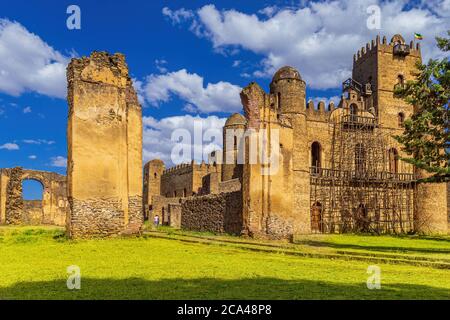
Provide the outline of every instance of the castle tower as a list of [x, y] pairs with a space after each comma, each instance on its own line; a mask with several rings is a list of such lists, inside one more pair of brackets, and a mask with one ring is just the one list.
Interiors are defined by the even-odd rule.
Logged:
[[[392, 37], [391, 41], [387, 43], [385, 36], [381, 42], [379, 35], [375, 40], [363, 47], [358, 52], [354, 57], [352, 77], [360, 86], [361, 93], [365, 98], [365, 105], [367, 110], [373, 107], [381, 125], [386, 128], [402, 130], [401, 125], [402, 119], [412, 116], [413, 108], [402, 99], [394, 98], [394, 91], [396, 86], [400, 86], [414, 78], [413, 73], [417, 70], [416, 63], [421, 61], [421, 53], [419, 44], [415, 45], [412, 40], [408, 46], [401, 35], [397, 34]], [[370, 88], [365, 85], [371, 84]]]
[[[223, 152], [222, 181], [225, 181], [233, 179], [242, 177], [242, 171], [243, 165], [237, 163], [238, 159], [238, 149], [240, 146], [241, 139], [240, 137], [244, 134], [244, 130], [246, 125], [246, 120], [244, 116], [238, 113], [233, 113], [227, 120], [223, 128]], [[234, 163], [229, 163], [229, 159], [233, 159]], [[233, 154], [229, 155], [230, 151]], [[227, 137], [227, 131], [229, 136]], [[228, 144], [232, 143], [232, 145]]]
[[143, 192], [144, 209], [146, 217], [148, 217], [149, 210], [151, 209], [152, 203], [152, 196], [159, 195], [161, 194], [161, 177], [165, 168], [164, 162], [159, 159], [155, 159], [146, 163], [144, 167], [144, 194]]
[[300, 74], [294, 67], [286, 66], [279, 69], [274, 75], [270, 87], [270, 92], [275, 98], [276, 108], [279, 114], [284, 114], [289, 115], [303, 112], [306, 108], [306, 84], [301, 78]]
[[142, 111], [130, 78], [124, 56], [120, 54], [111, 55], [105, 52], [93, 52], [91, 56], [72, 60], [67, 69], [69, 114], [67, 131], [68, 143], [68, 165], [67, 172], [68, 198], [71, 210], [67, 227], [69, 235], [73, 238], [102, 237], [120, 234], [132, 234], [139, 233], [143, 224], [142, 195]]

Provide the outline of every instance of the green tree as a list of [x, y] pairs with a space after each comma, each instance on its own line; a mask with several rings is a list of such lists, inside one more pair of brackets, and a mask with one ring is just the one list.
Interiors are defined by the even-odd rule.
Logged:
[[[418, 70], [414, 81], [408, 81], [405, 86], [396, 88], [395, 96], [403, 99], [414, 106], [415, 111], [411, 118], [405, 121], [405, 129], [403, 134], [395, 137], [402, 145], [407, 156], [400, 159], [430, 173], [430, 177], [422, 180], [424, 182], [441, 182], [450, 181], [450, 170], [449, 166], [450, 158], [449, 102], [450, 98], [450, 63], [448, 55], [441, 60], [430, 59], [427, 64], [418, 63]], [[437, 45], [444, 53], [450, 51], [450, 38], [442, 38], [436, 37]]]

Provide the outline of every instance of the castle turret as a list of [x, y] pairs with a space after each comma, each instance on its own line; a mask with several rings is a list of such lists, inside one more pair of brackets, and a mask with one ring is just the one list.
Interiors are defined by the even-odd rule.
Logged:
[[[242, 164], [238, 164], [238, 150], [240, 146], [241, 139], [240, 137], [244, 134], [244, 130], [246, 125], [246, 120], [244, 116], [238, 113], [233, 113], [227, 120], [223, 128], [223, 156], [222, 177], [222, 181], [225, 181], [233, 179], [242, 177]], [[232, 163], [229, 163], [231, 159]]]
[[143, 195], [145, 214], [148, 218], [149, 209], [150, 211], [152, 204], [152, 196], [160, 195], [161, 191], [161, 176], [165, 170], [165, 166], [163, 161], [159, 159], [155, 159], [146, 163], [144, 167], [144, 191]]
[[286, 66], [279, 69], [275, 74], [270, 85], [270, 93], [274, 95], [277, 109], [280, 114], [292, 114], [304, 112], [306, 108], [306, 84], [302, 79], [299, 72], [294, 68], [289, 66]]

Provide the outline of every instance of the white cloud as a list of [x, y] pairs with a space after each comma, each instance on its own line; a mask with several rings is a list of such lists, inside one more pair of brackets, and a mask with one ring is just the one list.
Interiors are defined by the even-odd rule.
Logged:
[[25, 114], [30, 113], [32, 112], [32, 108], [28, 106], [29, 107], [25, 107], [23, 110], [24, 115]]
[[18, 145], [15, 143], [4, 143], [6, 144], [0, 145], [0, 149], [11, 150], [9, 151], [14, 150], [18, 150], [20, 149]]
[[54, 49], [46, 43], [38, 36], [30, 32], [18, 22], [14, 22], [4, 19], [0, 19], [0, 92], [15, 96], [18, 96], [25, 92], [30, 91], [53, 97], [64, 98], [66, 94], [66, 67], [69, 59]]
[[[240, 12], [234, 9], [220, 10], [213, 5], [206, 5], [197, 10], [194, 17], [189, 18], [190, 30], [196, 25], [195, 35], [211, 40], [215, 51], [244, 49], [265, 57], [260, 62], [260, 69], [253, 73], [254, 77], [270, 77], [282, 65], [291, 65], [298, 68], [303, 77], [312, 88], [326, 89], [338, 87], [347, 77], [351, 76], [352, 58], [354, 53], [368, 42], [375, 38], [377, 34], [385, 34], [389, 41], [391, 36], [397, 33], [403, 34], [407, 42], [413, 38], [414, 31], [423, 34], [422, 49], [424, 60], [440, 54], [435, 45], [434, 36], [445, 33], [450, 27], [450, 20], [443, 17], [442, 11], [450, 7], [449, 0], [433, 0], [435, 12], [427, 4], [410, 3], [406, 7], [407, 1], [393, 1], [361, 0], [357, 1], [339, 0], [340, 1], [304, 2], [297, 8], [279, 8], [273, 10], [267, 9], [259, 12], [270, 16], [262, 18], [255, 13], [251, 14]], [[373, 4], [379, 4], [381, 11], [381, 30], [368, 30], [367, 25], [367, 8]]]
[[39, 145], [43, 144], [50, 145], [55, 144], [55, 141], [51, 140], [39, 139], [25, 139], [21, 141], [24, 143], [28, 144], [32, 144]]
[[[186, 129], [190, 134], [193, 140], [187, 141], [183, 141], [183, 145], [192, 147], [192, 153], [188, 160], [193, 159], [197, 161], [201, 161], [203, 157], [201, 156], [203, 151], [207, 153], [222, 147], [222, 128], [225, 123], [226, 119], [215, 116], [201, 117], [197, 116], [186, 115], [169, 117], [158, 120], [152, 117], [143, 117], [144, 131], [144, 149], [143, 151], [144, 161], [148, 161], [157, 158], [163, 160], [168, 167], [173, 164], [171, 160], [171, 154], [176, 142], [172, 141], [172, 133], [178, 129]], [[203, 135], [206, 133], [213, 133], [217, 140], [212, 142]], [[200, 138], [194, 139], [196, 133]], [[202, 136], [207, 141], [203, 141]]]
[[56, 167], [66, 167], [67, 165], [67, 159], [65, 157], [61, 156], [56, 156], [58, 157], [52, 157], [51, 160], [51, 166]]
[[146, 78], [145, 85], [141, 90], [145, 96], [145, 99], [152, 105], [157, 106], [162, 102], [168, 102], [174, 94], [191, 106], [188, 109], [202, 113], [219, 112], [232, 112], [241, 110], [241, 105], [239, 95], [241, 88], [228, 82], [208, 83], [205, 87], [203, 77], [193, 73], [188, 73], [186, 69], [181, 69], [179, 71], [156, 75], [151, 75]]
[[37, 156], [35, 155], [30, 155], [28, 158], [32, 160], [38, 159], [37, 158]]
[[341, 99], [341, 97], [337, 96], [332, 96], [330, 97], [312, 97], [307, 101], [313, 101], [315, 109], [316, 107], [317, 109], [319, 102], [324, 102], [326, 107], [328, 107], [331, 101], [332, 102], [335, 104], [336, 107], [338, 105]]
[[155, 61], [155, 65], [157, 69], [160, 73], [164, 73], [168, 72], [168, 69], [164, 66], [167, 65], [167, 61], [163, 59], [156, 59]]
[[194, 17], [194, 13], [190, 10], [187, 10], [183, 8], [173, 11], [167, 7], [164, 7], [162, 10], [163, 15], [167, 17], [171, 20], [173, 24], [177, 24], [181, 22], [189, 19]]

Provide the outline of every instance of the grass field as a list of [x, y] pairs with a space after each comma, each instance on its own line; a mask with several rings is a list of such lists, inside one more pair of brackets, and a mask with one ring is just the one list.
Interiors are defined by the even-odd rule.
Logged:
[[[232, 237], [176, 232], [154, 233], [138, 238], [120, 238], [104, 240], [71, 241], [66, 239], [60, 229], [41, 227], [0, 227], [0, 299], [450, 299], [450, 238], [392, 237], [378, 237], [351, 235], [311, 236], [297, 238], [296, 243], [256, 241]], [[381, 267], [381, 290], [369, 290], [366, 285], [368, 265], [375, 265]], [[81, 268], [81, 290], [69, 290], [66, 285], [67, 269], [72, 264]]]

